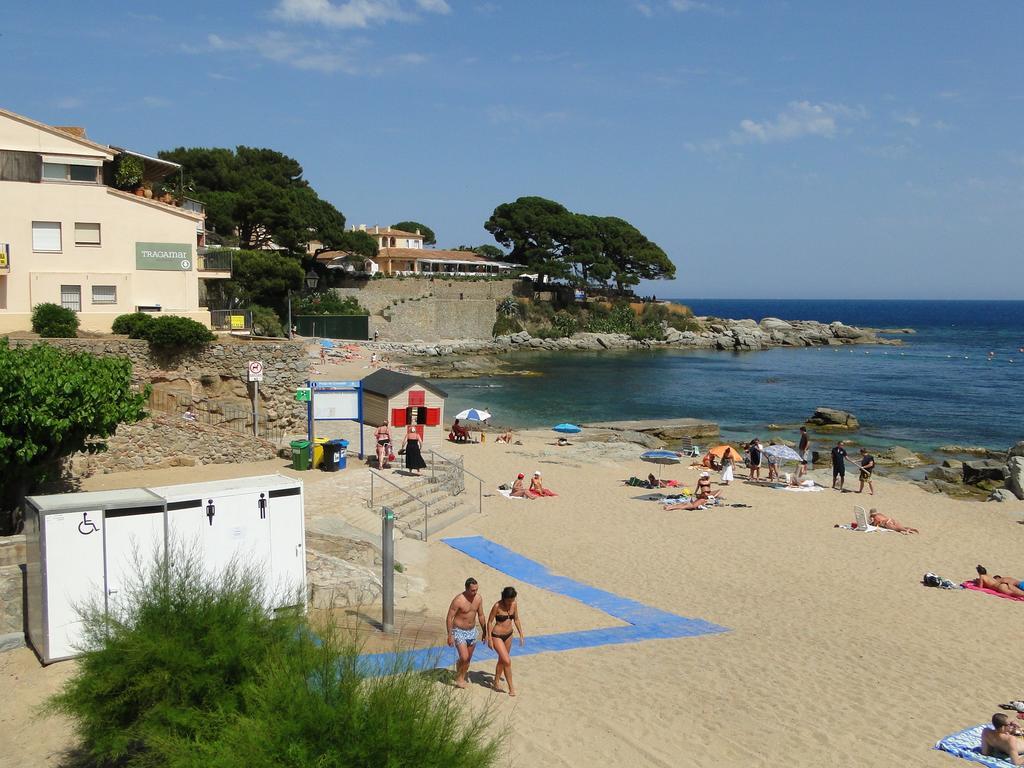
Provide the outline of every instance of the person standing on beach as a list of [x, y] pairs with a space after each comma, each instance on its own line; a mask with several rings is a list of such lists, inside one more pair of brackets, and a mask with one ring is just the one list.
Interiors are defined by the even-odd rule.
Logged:
[[760, 471], [762, 452], [760, 440], [756, 438], [749, 443], [748, 450], [750, 465], [749, 479], [752, 481], [760, 481]]
[[731, 447], [726, 447], [722, 455], [721, 462], [721, 467], [720, 484], [724, 486], [729, 484], [733, 478], [734, 455]]
[[807, 469], [813, 469], [812, 455], [810, 451], [809, 435], [806, 427], [801, 427], [798, 450], [802, 460], [806, 463]]
[[456, 648], [458, 655], [454, 685], [459, 688], [467, 688], [466, 677], [477, 641], [475, 625], [479, 620], [485, 644], [489, 642], [487, 626], [482, 609], [482, 598], [478, 593], [479, 588], [477, 580], [471, 577], [466, 579], [463, 592], [455, 596], [450, 605], [446, 619], [447, 644]]
[[518, 631], [520, 647], [525, 644], [525, 639], [521, 626], [517, 598], [517, 592], [514, 587], [508, 586], [502, 590], [500, 601], [496, 602], [490, 611], [487, 622], [487, 635], [490, 639], [490, 647], [498, 654], [493, 683], [493, 689], [498, 692], [505, 692], [499, 685], [503, 676], [508, 686], [508, 695], [517, 696], [511, 675], [511, 655], [513, 630]]
[[862, 447], [859, 450], [861, 457], [859, 478], [860, 484], [857, 493], [861, 493], [866, 483], [868, 487], [870, 495], [874, 495], [872, 477], [875, 466], [875, 460], [873, 456], [869, 454], [866, 448]]
[[831, 450], [831, 457], [833, 477], [832, 488], [836, 490], [838, 481], [838, 490], [842, 491], [845, 479], [845, 461], [848, 455], [844, 447], [844, 443], [841, 439]]

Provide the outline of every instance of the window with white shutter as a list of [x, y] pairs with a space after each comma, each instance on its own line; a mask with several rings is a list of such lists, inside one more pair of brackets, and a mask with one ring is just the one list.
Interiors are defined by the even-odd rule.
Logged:
[[81, 289], [80, 285], [61, 285], [61, 306], [76, 312], [81, 312]]
[[94, 285], [92, 288], [92, 304], [117, 304], [117, 288], [113, 285]]
[[44, 222], [38, 221], [32, 223], [32, 242], [33, 251], [46, 252], [59, 252], [62, 250], [61, 243], [61, 222]]

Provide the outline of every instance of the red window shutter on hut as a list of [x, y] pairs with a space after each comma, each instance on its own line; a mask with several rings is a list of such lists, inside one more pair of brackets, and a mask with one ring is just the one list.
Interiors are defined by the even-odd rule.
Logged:
[[410, 390], [408, 397], [408, 406], [419, 406], [421, 407], [425, 405], [425, 392], [422, 390]]
[[436, 426], [440, 425], [441, 417], [441, 408], [426, 408], [426, 426]]
[[392, 417], [391, 421], [393, 426], [398, 427], [404, 427], [407, 425], [406, 410], [405, 408], [394, 408], [391, 413]]

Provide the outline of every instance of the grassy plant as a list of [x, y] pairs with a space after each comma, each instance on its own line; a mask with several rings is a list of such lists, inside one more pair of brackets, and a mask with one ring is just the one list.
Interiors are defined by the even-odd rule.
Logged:
[[263, 606], [263, 586], [259, 572], [232, 565], [217, 577], [208, 574], [198, 553], [174, 546], [170, 555], [156, 555], [149, 562], [137, 557], [135, 581], [120, 593], [120, 608], [107, 614], [101, 603], [81, 607], [86, 639], [77, 674], [47, 703], [47, 709], [70, 716], [83, 749], [97, 762], [117, 762], [132, 766], [166, 766], [171, 733], [180, 740], [202, 741], [217, 737], [222, 720], [241, 709], [243, 685], [253, 680], [271, 652], [293, 643], [298, 620], [291, 616], [269, 617]]
[[399, 657], [385, 675], [368, 676], [369, 670], [360, 659], [358, 645], [328, 628], [317, 639], [302, 633], [285, 652], [275, 652], [263, 667], [263, 674], [244, 690], [244, 713], [227, 717], [217, 740], [202, 741], [174, 738], [175, 746], [167, 750], [171, 768], [374, 768], [378, 766], [415, 766], [419, 768], [487, 768], [497, 763], [498, 741], [489, 735], [490, 711], [469, 714], [455, 688], [438, 684], [433, 676], [415, 672]]
[[502, 315], [496, 319], [492, 329], [492, 335], [495, 337], [503, 335], [515, 334], [521, 331], [522, 327], [518, 319]]

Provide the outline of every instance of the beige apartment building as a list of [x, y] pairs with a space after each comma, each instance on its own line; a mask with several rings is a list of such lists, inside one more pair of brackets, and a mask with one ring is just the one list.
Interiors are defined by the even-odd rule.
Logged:
[[[146, 197], [154, 184], [181, 171], [178, 165], [88, 140], [81, 129], [55, 127], [0, 109], [0, 333], [29, 330], [32, 307], [43, 302], [57, 303], [78, 312], [82, 330], [109, 332], [114, 317], [136, 311], [187, 316], [210, 326], [210, 313], [200, 305], [202, 280], [230, 277], [230, 263], [223, 254], [205, 254], [203, 206], [195, 201], [163, 202]], [[136, 155], [143, 163], [143, 181], [138, 191], [122, 191], [112, 186], [114, 162], [119, 154]]]

